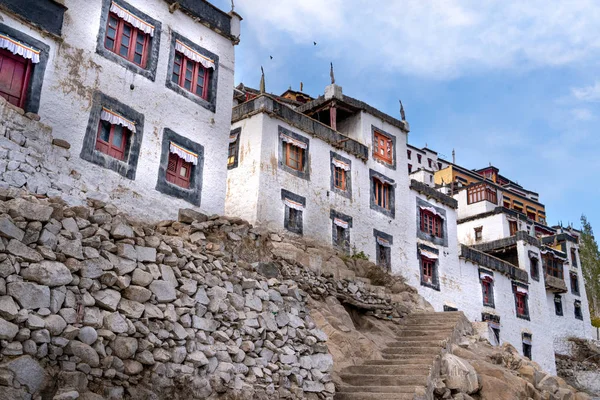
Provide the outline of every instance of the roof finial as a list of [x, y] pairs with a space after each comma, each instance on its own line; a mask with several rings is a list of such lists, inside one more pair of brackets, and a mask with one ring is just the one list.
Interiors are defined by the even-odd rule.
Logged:
[[331, 84], [335, 84], [335, 78], [334, 73], [333, 64], [331, 61], [330, 66], [330, 70]]
[[402, 101], [400, 100], [399, 99], [400, 105], [400, 115], [402, 120], [404, 121], [406, 120], [405, 115], [405, 113]]
[[265, 79], [264, 70], [262, 66], [261, 67], [261, 77], [259, 90], [261, 94], [264, 94], [265, 92]]
[[301, 80], [300, 85], [300, 92], [303, 92], [303, 83]]
[[452, 163], [455, 164], [455, 149], [453, 149], [452, 152]]
[[231, 0], [231, 11], [233, 12], [235, 8], [234, 1], [235, 0]]

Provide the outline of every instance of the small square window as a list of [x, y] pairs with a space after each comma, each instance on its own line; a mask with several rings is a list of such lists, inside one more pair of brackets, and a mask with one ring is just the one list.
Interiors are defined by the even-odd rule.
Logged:
[[373, 156], [378, 159], [390, 164], [393, 163], [393, 140], [382, 133], [378, 131], [374, 131], [374, 147]]
[[236, 128], [230, 132], [229, 140], [228, 155], [228, 159], [227, 163], [228, 169], [232, 169], [237, 167], [238, 165], [239, 152], [240, 138], [241, 128]]
[[411, 174], [412, 172], [412, 165], [410, 164], [408, 164], [408, 173]]
[[493, 281], [487, 277], [481, 280], [483, 299], [483, 305], [486, 306], [491, 307], [495, 307], [493, 288]]
[[330, 151], [330, 161], [331, 165], [330, 170], [330, 185], [331, 191], [349, 199], [351, 199], [352, 194], [351, 179], [351, 171], [352, 163], [350, 159], [348, 159], [337, 153]]
[[[150, 35], [135, 27], [112, 12], [108, 16], [104, 45], [106, 49], [139, 66], [145, 69], [149, 51], [151, 39]], [[116, 7], [124, 13], [142, 24], [150, 25], [120, 7], [114, 3], [112, 7]]]
[[334, 167], [334, 186], [338, 189], [342, 191], [346, 191], [346, 171], [339, 167]]
[[581, 301], [577, 300], [574, 303], [574, 314], [576, 319], [583, 320], [583, 315], [581, 307]]
[[527, 294], [516, 286], [513, 287], [515, 297], [516, 313], [518, 318], [525, 319], [529, 320], [529, 316], [528, 303]]
[[417, 154], [417, 159], [419, 164], [421, 164], [422, 156], [421, 154]]
[[539, 262], [537, 258], [535, 257], [531, 257], [530, 260], [530, 273], [533, 280], [539, 281]]
[[303, 212], [306, 202], [305, 198], [297, 195], [282, 188], [281, 192], [281, 196], [284, 203], [284, 226], [288, 231], [302, 235], [303, 233]]
[[427, 234], [437, 236], [435, 237], [443, 238], [443, 221], [440, 216], [429, 211], [421, 208], [420, 211], [421, 231]]
[[176, 154], [170, 152], [166, 174], [166, 180], [182, 188], [187, 189], [190, 187], [190, 180], [192, 173], [193, 163], [187, 162]]
[[437, 269], [438, 265], [437, 260], [429, 257], [423, 254], [419, 254], [420, 265], [421, 285], [429, 287], [439, 291], [439, 286], [438, 273]]
[[373, 190], [375, 194], [375, 204], [380, 207], [389, 211], [390, 207], [390, 193], [391, 187], [388, 183], [382, 182], [378, 179], [373, 178]]
[[573, 272], [570, 272], [570, 276], [571, 292], [575, 295], [579, 296], [580, 295], [578, 278], [577, 273]]
[[279, 129], [280, 136], [279, 147], [279, 167], [300, 178], [309, 180], [308, 152], [309, 140], [304, 137], [286, 129], [280, 126]]
[[558, 316], [563, 316], [563, 312], [562, 297], [559, 295], [555, 295], [554, 298], [555, 314]]
[[411, 150], [407, 150], [407, 156], [410, 161], [411, 158]]
[[112, 124], [107, 121], [101, 120], [99, 125], [97, 138], [96, 141], [96, 150], [108, 155], [120, 161], [124, 161], [126, 156], [126, 148], [130, 135], [130, 131], [126, 128], [117, 124]]
[[210, 81], [212, 72], [212, 68], [207, 68], [199, 62], [194, 61], [186, 56], [182, 53], [176, 51], [174, 59], [171, 78], [172, 82], [197, 96], [201, 97], [203, 99], [208, 99], [208, 92], [210, 85]]
[[482, 239], [482, 231], [483, 227], [476, 227], [475, 229], [474, 227], [475, 240], [477, 241], [481, 241]]

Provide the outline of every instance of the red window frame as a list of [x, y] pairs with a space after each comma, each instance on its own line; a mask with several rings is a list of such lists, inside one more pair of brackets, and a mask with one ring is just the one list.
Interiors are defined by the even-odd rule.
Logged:
[[410, 164], [408, 164], [408, 172], [409, 174], [412, 173], [412, 165]]
[[[11, 104], [23, 109], [26, 102], [26, 96], [32, 72], [33, 66], [31, 60], [13, 54], [9, 51], [4, 49], [0, 49], [0, 97], [4, 98]], [[11, 70], [7, 70], [10, 66], [14, 66]]]
[[422, 156], [421, 154], [417, 154], [417, 159], [419, 164], [420, 164], [422, 160]]
[[411, 158], [411, 150], [407, 150], [407, 156], [410, 161]]
[[381, 160], [387, 163], [393, 163], [393, 143], [392, 139], [377, 131], [374, 132], [374, 137], [373, 154], [374, 158]]
[[[125, 59], [145, 69], [147, 63], [149, 43], [150, 43], [150, 35], [143, 32], [139, 29], [128, 23], [113, 13], [109, 13], [104, 41], [105, 48]], [[127, 44], [124, 43], [124, 38], [127, 38]]]
[[206, 100], [208, 99], [208, 90], [210, 82], [211, 74], [210, 68], [206, 68], [200, 63], [187, 58], [184, 54], [177, 51], [174, 58], [173, 65], [173, 69], [171, 81], [187, 91]]
[[517, 221], [509, 221], [509, 232], [510, 236], [512, 236], [516, 234], [518, 230], [518, 226]]
[[420, 218], [421, 231], [438, 237], [443, 237], [443, 231], [442, 226], [443, 222], [441, 216], [435, 215], [429, 211], [421, 209], [420, 212], [421, 213]]
[[485, 278], [481, 280], [482, 287], [483, 303], [483, 304], [487, 306], [494, 306], [493, 287], [492, 288], [493, 282], [490, 278]]
[[467, 187], [467, 196], [468, 204], [471, 204], [483, 201], [488, 201], [494, 204], [498, 203], [497, 197], [497, 193], [496, 189], [484, 183], [480, 183]]
[[[184, 160], [184, 159], [173, 153], [169, 153], [168, 166], [166, 172], [166, 180], [171, 183], [183, 188], [187, 189], [190, 187], [191, 173], [193, 166], [193, 164]], [[184, 172], [182, 175], [182, 171]]]
[[517, 312], [517, 316], [524, 316], [524, 317], [528, 316], [527, 312], [526, 301], [526, 294], [518, 292], [515, 292], [515, 297]]
[[373, 186], [375, 197], [375, 203], [379, 206], [385, 209], [390, 209], [390, 185], [382, 182], [377, 179], [373, 178]]
[[428, 257], [422, 256], [421, 255], [422, 273], [422, 280], [425, 282], [433, 284], [433, 277], [435, 265], [435, 260], [429, 259]]
[[[110, 124], [109, 122], [100, 120], [99, 124], [95, 149], [121, 161], [124, 161], [125, 155], [126, 145], [129, 139], [131, 133], [127, 128], [120, 125]], [[121, 143], [114, 143], [115, 135], [118, 130], [121, 130]], [[108, 131], [108, 141], [103, 139], [102, 135]]]
[[286, 141], [285, 145], [285, 149], [286, 165], [291, 168], [298, 171], [304, 171], [304, 152], [305, 150]]
[[346, 172], [344, 169], [334, 166], [334, 187], [335, 187], [343, 191], [347, 190], [346, 189]]

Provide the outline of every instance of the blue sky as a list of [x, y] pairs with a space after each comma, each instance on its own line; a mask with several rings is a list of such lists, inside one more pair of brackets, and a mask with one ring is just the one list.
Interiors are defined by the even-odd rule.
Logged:
[[[412, 0], [408, 1], [326, 0], [236, 0], [236, 11], [243, 16], [241, 44], [236, 47], [236, 81], [257, 88], [262, 64], [266, 72], [267, 92], [281, 93], [290, 87], [298, 91], [301, 80], [306, 93], [317, 97], [329, 82], [329, 61], [334, 63], [337, 83], [343, 87], [344, 93], [364, 101], [393, 116], [398, 116], [398, 99], [402, 99], [411, 128], [408, 141], [415, 146], [428, 146], [449, 158], [454, 147], [458, 164], [468, 168], [478, 168], [492, 163], [507, 177], [540, 194], [540, 201], [545, 204], [549, 224], [573, 222], [578, 229], [580, 214], [585, 214], [600, 234], [600, 181], [597, 177], [600, 170], [600, 138], [597, 127], [600, 120], [600, 2], [593, 0], [511, 2], [484, 0]], [[228, 12], [231, 0], [214, 0], [214, 4]]]

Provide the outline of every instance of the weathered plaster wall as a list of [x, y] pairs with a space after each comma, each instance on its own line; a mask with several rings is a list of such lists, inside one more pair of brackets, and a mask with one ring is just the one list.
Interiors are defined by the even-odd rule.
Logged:
[[[8, 15], [2, 14], [4, 23], [50, 45], [50, 59], [46, 70], [39, 113], [43, 122], [54, 128], [54, 135], [71, 143], [74, 162], [90, 185], [89, 190], [120, 191], [122, 196], [130, 199], [138, 193], [142, 193], [161, 207], [164, 214], [173, 215], [177, 208], [169, 205], [179, 201], [155, 191], [159, 167], [162, 136], [164, 128], [168, 128], [204, 146], [205, 158], [201, 210], [208, 213], [220, 213], [224, 212], [227, 143], [230, 126], [234, 61], [234, 49], [231, 41], [196, 22], [180, 11], [171, 14], [165, 1], [129, 0], [130, 4], [161, 22], [160, 45], [155, 81], [151, 81], [96, 53], [97, 40], [100, 29], [101, 0], [89, 1], [67, 0], [63, 34], [64, 42], [59, 43]], [[144, 133], [135, 181], [124, 178], [109, 170], [99, 168], [79, 158], [85, 131], [90, 115], [93, 94], [97, 89], [145, 115]], [[218, 85], [216, 112], [212, 112], [165, 87], [172, 34], [174, 30], [219, 56]]]
[[468, 245], [476, 244], [474, 229], [478, 227], [483, 227], [482, 232], [482, 238], [480, 242], [486, 242], [501, 239], [509, 236], [509, 229], [507, 220], [503, 214], [495, 214], [489, 216], [461, 223], [457, 225], [458, 238], [459, 242]]
[[459, 192], [453, 196], [457, 200], [459, 205], [458, 212], [458, 220], [484, 213], [492, 211], [498, 206], [498, 204], [494, 204], [488, 201], [481, 201], [476, 203], [470, 204], [467, 203], [467, 189], [464, 189]]

